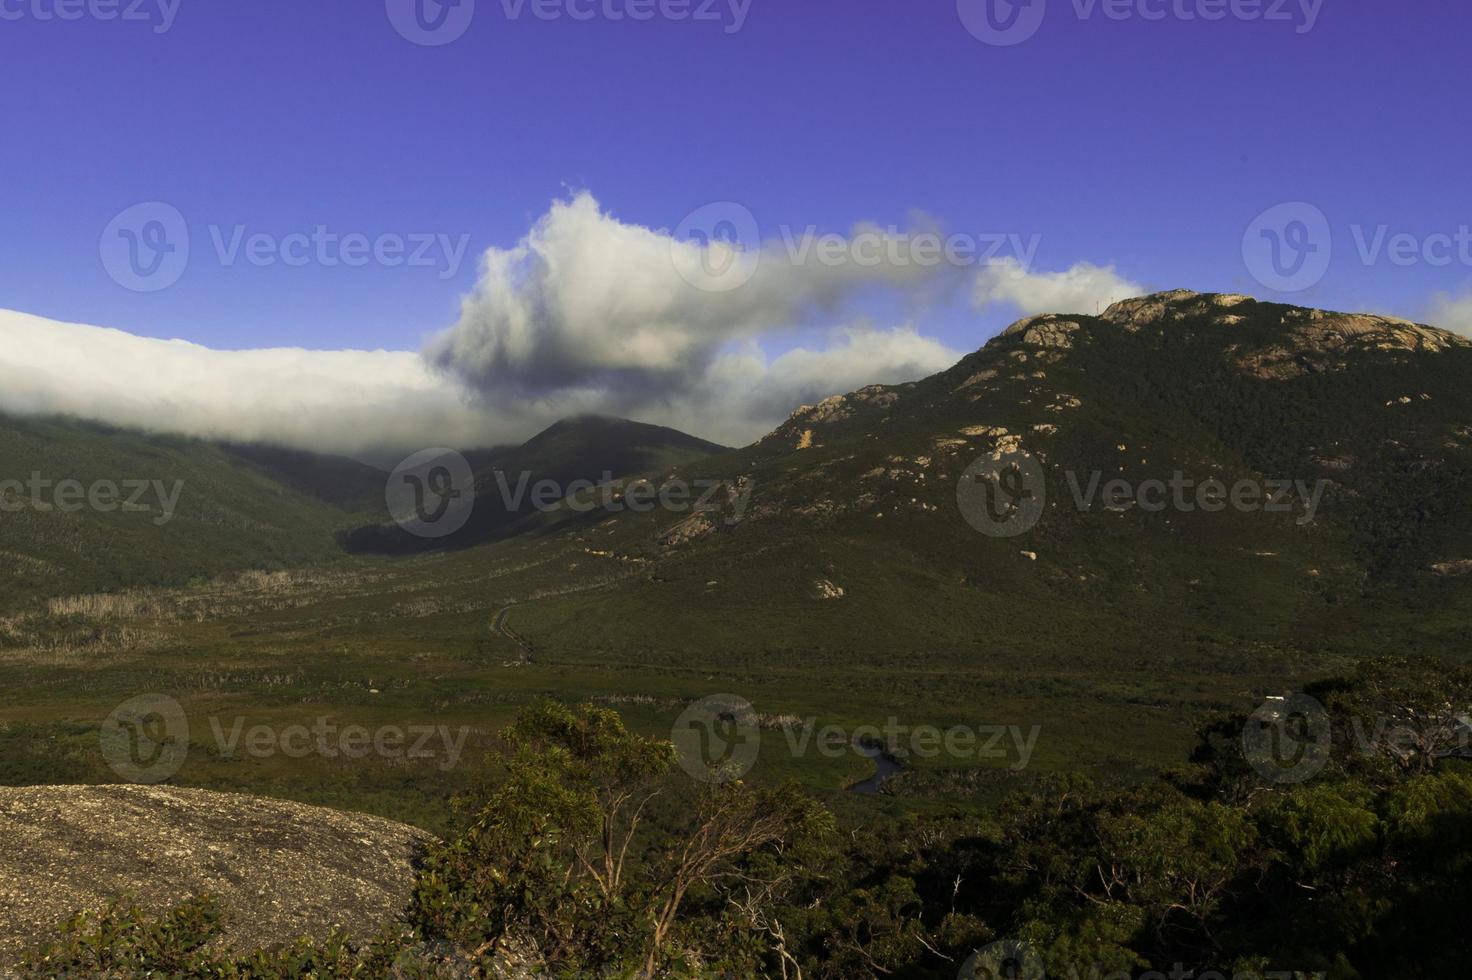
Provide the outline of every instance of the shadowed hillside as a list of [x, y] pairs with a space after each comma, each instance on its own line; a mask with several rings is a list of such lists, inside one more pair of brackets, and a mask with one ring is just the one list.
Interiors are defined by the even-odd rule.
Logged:
[[598, 484], [661, 471], [727, 451], [724, 447], [670, 428], [599, 416], [581, 416], [556, 423], [519, 446], [471, 457], [477, 491], [473, 508], [465, 527], [442, 539], [418, 538], [393, 523], [383, 523], [357, 528], [342, 537], [343, 547], [350, 552], [399, 555], [479, 545], [539, 526], [543, 521], [529, 501], [526, 490], [544, 480], [564, 488], [579, 480]]
[[147, 585], [171, 585], [242, 569], [274, 569], [332, 560], [339, 554], [332, 533], [374, 511], [364, 488], [372, 470], [355, 463], [284, 451], [225, 447], [198, 440], [145, 434], [67, 419], [0, 417], [0, 554], [0, 604], [19, 604], [26, 596], [108, 591]]

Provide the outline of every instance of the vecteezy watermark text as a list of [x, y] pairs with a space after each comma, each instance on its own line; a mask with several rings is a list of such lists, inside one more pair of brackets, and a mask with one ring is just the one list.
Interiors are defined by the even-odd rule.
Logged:
[[727, 292], [748, 283], [766, 262], [794, 268], [850, 268], [862, 270], [890, 270], [896, 275], [951, 267], [964, 269], [1000, 263], [1024, 273], [1033, 268], [1042, 240], [1041, 234], [1012, 231], [948, 232], [892, 226], [863, 225], [847, 233], [820, 232], [815, 224], [804, 227], [782, 224], [771, 239], [763, 239], [763, 231], [754, 214], [742, 204], [725, 200], [705, 205], [688, 214], [668, 235], [674, 268], [688, 283], [708, 292]]
[[441, 280], [453, 278], [461, 267], [471, 238], [467, 233], [456, 237], [441, 233], [387, 233], [371, 236], [360, 233], [338, 233], [321, 224], [309, 232], [294, 232], [281, 236], [249, 231], [246, 225], [236, 224], [227, 231], [220, 225], [211, 225], [209, 229], [217, 260], [222, 267], [231, 267], [242, 261], [254, 267], [269, 268], [277, 265], [298, 268], [314, 265], [326, 268], [362, 268], [367, 267], [436, 269]]
[[583, 479], [562, 483], [547, 478], [531, 484], [532, 474], [524, 471], [518, 474], [514, 486], [508, 473], [498, 470], [492, 476], [502, 504], [510, 512], [520, 512], [528, 502], [536, 511], [549, 512], [563, 507], [576, 513], [589, 513], [593, 511], [646, 513], [662, 510], [674, 513], [714, 511], [722, 494], [730, 503], [730, 514], [725, 518], [728, 524], [738, 523], [744, 515], [754, 486], [749, 482], [740, 487], [735, 481], [723, 479], [704, 479], [686, 480], [674, 478], [657, 483], [643, 478], [626, 481], [618, 481], [606, 470], [599, 482]]
[[1104, 484], [1102, 471], [1092, 472], [1085, 484], [1074, 471], [1064, 475], [1075, 504], [1080, 511], [1092, 509], [1096, 502], [1112, 512], [1136, 508], [1153, 514], [1170, 510], [1181, 513], [1200, 511], [1214, 513], [1229, 509], [1243, 513], [1259, 512], [1289, 514], [1301, 508], [1303, 513], [1295, 522], [1301, 526], [1313, 523], [1328, 481], [1241, 479], [1229, 485], [1223, 480], [1213, 477], [1198, 481], [1177, 470], [1169, 481], [1149, 478], [1136, 483], [1116, 477]]
[[1054, 965], [1050, 974], [1037, 947], [1019, 939], [1002, 939], [978, 950], [964, 962], [957, 975], [957, 980], [1047, 980], [1049, 976], [1065, 980], [1321, 980], [1326, 974], [1321, 971], [1310, 973], [1299, 970], [1250, 969], [1239, 966], [1192, 965], [1178, 960], [1167, 968], [1142, 970], [1113, 968], [1103, 963], [1074, 961]]
[[[227, 269], [242, 266], [264, 269], [279, 267], [297, 269], [312, 266], [331, 269], [343, 268], [422, 269], [435, 271], [442, 281], [458, 275], [469, 247], [470, 234], [454, 236], [441, 232], [383, 232], [371, 234], [337, 229], [321, 224], [280, 234], [251, 229], [247, 224], [208, 224], [207, 234], [217, 266]], [[190, 265], [192, 237], [188, 221], [177, 208], [164, 202], [147, 202], [130, 207], [117, 215], [105, 227], [99, 243], [100, 257], [109, 276], [122, 287], [139, 292], [156, 292], [178, 283]]]
[[942, 757], [959, 761], [1008, 761], [1008, 767], [1018, 771], [1028, 767], [1041, 732], [1041, 725], [1025, 729], [1015, 725], [957, 725], [944, 728], [929, 724], [911, 725], [891, 716], [883, 725], [864, 725], [848, 728], [834, 724], [819, 725], [816, 717], [759, 716], [749, 702], [734, 694], [715, 694], [691, 703], [677, 718], [671, 733], [682, 767], [695, 778], [709, 782], [727, 782], [744, 777], [757, 764], [763, 727], [782, 731], [790, 757], [801, 758], [813, 752], [830, 760], [853, 754], [871, 758], [875, 751], [900, 757], [927, 759]]
[[[1241, 736], [1244, 758], [1267, 782], [1280, 785], [1300, 784], [1319, 774], [1330, 761], [1334, 730], [1333, 720], [1324, 704], [1310, 694], [1300, 692], [1281, 696], [1270, 696], [1246, 719]], [[1350, 716], [1347, 735], [1349, 748], [1363, 758], [1384, 757], [1407, 765], [1418, 759], [1460, 758], [1472, 760], [1472, 705], [1449, 705], [1438, 714], [1410, 721], [1377, 714], [1370, 718]]]
[[[1316, 25], [1326, 0], [1070, 0], [1066, 6], [1058, 0], [1051, 0], [1055, 10], [1069, 10], [1080, 21], [1142, 22], [1149, 23], [1167, 21], [1216, 23], [1229, 20], [1248, 23], [1262, 23], [1291, 26], [1297, 35], [1308, 34]], [[1042, 27], [1048, 15], [1050, 0], [956, 0], [958, 14], [966, 30], [980, 41], [998, 47], [1014, 46], [1031, 39]]]
[[[432, 763], [443, 772], [454, 768], [461, 759], [470, 730], [466, 725], [455, 729], [442, 724], [381, 725], [371, 728], [356, 724], [340, 724], [329, 716], [319, 716], [309, 724], [249, 725], [243, 716], [227, 720], [212, 715], [208, 720], [214, 742], [212, 755], [220, 759], [285, 757], [297, 760], [312, 757], [360, 760], [372, 757], [393, 762]], [[131, 783], [158, 783], [172, 777], [183, 765], [190, 751], [191, 725], [179, 701], [157, 693], [137, 696], [117, 706], [103, 723], [99, 735], [103, 757], [114, 772]]]
[[182, 0], [0, 0], [0, 21], [72, 22], [86, 19], [103, 22], [124, 22], [150, 24], [155, 35], [167, 33], [175, 22]]
[[1298, 34], [1310, 33], [1318, 21], [1326, 0], [1069, 0], [1079, 20], [1093, 20], [1098, 17], [1117, 22], [1134, 20], [1157, 22], [1168, 20], [1214, 22], [1233, 20], [1243, 22], [1259, 22], [1291, 25]]
[[[1217, 513], [1230, 510], [1240, 513], [1299, 514], [1294, 523], [1304, 527], [1314, 522], [1329, 481], [1247, 478], [1228, 482], [1216, 476], [1199, 479], [1176, 470], [1169, 479], [1152, 478], [1135, 481], [1116, 476], [1106, 479], [1105, 470], [1092, 470], [1085, 476], [1071, 469], [1063, 474], [1074, 507], [1081, 513], [1098, 508], [1116, 513], [1137, 509], [1146, 513]], [[1048, 493], [1045, 472], [1036, 457], [1018, 448], [982, 456], [964, 470], [957, 485], [957, 505], [963, 517], [977, 530], [992, 537], [1013, 537], [1034, 528], [1045, 512]]]
[[383, 725], [372, 729], [356, 724], [341, 725], [327, 716], [317, 717], [311, 725], [297, 724], [280, 727], [257, 725], [246, 728], [245, 718], [235, 718], [227, 730], [220, 718], [211, 716], [209, 722], [220, 756], [233, 759], [242, 754], [254, 758], [268, 758], [278, 754], [295, 760], [309, 757], [363, 759], [372, 756], [383, 759], [414, 761], [437, 760], [436, 767], [445, 772], [454, 768], [462, 755], [469, 728], [464, 726], [454, 730], [444, 725]]
[[583, 22], [595, 20], [645, 22], [657, 20], [694, 23], [719, 24], [727, 34], [737, 33], [744, 27], [755, 0], [497, 0], [507, 20], [516, 21], [527, 15], [542, 21], [569, 20]]
[[151, 521], [158, 527], [169, 523], [175, 515], [185, 482], [177, 479], [171, 485], [162, 480], [128, 479], [117, 481], [104, 479], [85, 484], [75, 479], [52, 480], [35, 471], [25, 481], [14, 479], [0, 480], [0, 513], [18, 513], [23, 511], [73, 513], [88, 510], [100, 513], [158, 513]]
[[861, 754], [864, 746], [883, 746], [887, 750], [922, 759], [944, 758], [960, 760], [1009, 760], [1009, 767], [1015, 770], [1025, 769], [1029, 764], [1042, 728], [1036, 725], [1028, 729], [1015, 725], [961, 725], [944, 728], [930, 724], [909, 725], [892, 716], [882, 725], [862, 725], [849, 729], [836, 725], [818, 726], [816, 718], [810, 717], [797, 724], [782, 727], [788, 746], [794, 757], [806, 755], [810, 750], [828, 758], [838, 758], [854, 752]]
[[905, 230], [897, 226], [861, 229], [849, 235], [818, 232], [815, 225], [800, 229], [783, 225], [780, 236], [788, 259], [794, 265], [815, 264], [832, 267], [851, 265], [859, 268], [896, 267], [934, 268], [950, 266], [963, 268], [988, 264], [1003, 258], [1015, 258], [1024, 272], [1032, 267], [1041, 243], [1041, 234], [1024, 235], [1014, 232], [953, 233]]
[[498, 468], [478, 482], [466, 457], [450, 448], [425, 449], [403, 460], [390, 475], [384, 491], [389, 512], [398, 525], [419, 537], [436, 538], [451, 535], [465, 525], [477, 505], [487, 505], [507, 514], [570, 512], [583, 515], [600, 509], [611, 514], [622, 512], [645, 513], [661, 510], [676, 514], [702, 513], [724, 516], [725, 523], [736, 524], [744, 517], [755, 484], [748, 480], [666, 478], [657, 483], [646, 478], [620, 479], [606, 470], [599, 480], [580, 479], [564, 482], [553, 479], [538, 479], [529, 470], [512, 474]]
[[[719, 26], [725, 34], [736, 34], [744, 28], [754, 0], [496, 0], [506, 23], [515, 23], [528, 18], [544, 22], [567, 21], [581, 23], [595, 21], [644, 23], [659, 20], [676, 23]], [[423, 47], [437, 47], [456, 42], [470, 30], [477, 13], [477, 0], [385, 0], [390, 25], [406, 40]]]
[[1363, 268], [1387, 265], [1400, 269], [1421, 266], [1440, 269], [1456, 266], [1472, 270], [1472, 224], [1460, 223], [1418, 233], [1384, 223], [1355, 223], [1337, 227], [1319, 206], [1300, 201], [1276, 205], [1259, 214], [1250, 224], [1243, 236], [1242, 251], [1245, 267], [1259, 284], [1279, 292], [1300, 292], [1321, 283], [1331, 267], [1338, 243], [1342, 245], [1346, 237], [1352, 242], [1354, 257]]

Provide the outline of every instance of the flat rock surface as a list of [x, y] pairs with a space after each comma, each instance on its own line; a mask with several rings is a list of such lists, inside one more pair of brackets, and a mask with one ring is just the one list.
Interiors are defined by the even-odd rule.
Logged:
[[219, 896], [227, 912], [225, 943], [235, 950], [258, 948], [308, 935], [320, 938], [337, 928], [366, 938], [406, 908], [414, 880], [412, 861], [430, 836], [419, 829], [377, 817], [251, 796], [158, 786], [0, 787], [0, 965], [52, 938], [58, 926], [80, 909], [100, 909], [115, 895], [125, 894], [146, 910], [161, 911], [203, 891]]

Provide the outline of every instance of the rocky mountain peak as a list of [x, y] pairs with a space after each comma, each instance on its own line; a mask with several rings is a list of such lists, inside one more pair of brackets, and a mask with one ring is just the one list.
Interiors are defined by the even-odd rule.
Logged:
[[1225, 311], [1254, 301], [1248, 296], [1236, 294], [1200, 293], [1186, 289], [1176, 289], [1121, 301], [1112, 305], [1102, 314], [1101, 319], [1135, 329], [1148, 325], [1204, 316], [1220, 315]]
[[1044, 314], [1023, 319], [1005, 329], [1000, 336], [1007, 337], [1020, 335], [1023, 343], [1034, 346], [1054, 348], [1067, 348], [1072, 346], [1072, 334], [1080, 328], [1080, 323], [1076, 320], [1067, 319], [1055, 314]]
[[1244, 371], [1265, 379], [1284, 379], [1311, 372], [1339, 370], [1345, 366], [1345, 358], [1358, 352], [1433, 353], [1472, 345], [1472, 341], [1445, 330], [1386, 315], [1339, 312], [1262, 302], [1245, 295], [1176, 289], [1128, 299], [1112, 304], [1099, 318], [1048, 314], [1026, 317], [1004, 330], [999, 338], [1016, 338], [1024, 345], [1062, 351], [1074, 346], [1074, 336], [1083, 324], [1110, 323], [1131, 333], [1174, 326], [1244, 328], [1239, 340], [1235, 333], [1223, 335], [1227, 352]]

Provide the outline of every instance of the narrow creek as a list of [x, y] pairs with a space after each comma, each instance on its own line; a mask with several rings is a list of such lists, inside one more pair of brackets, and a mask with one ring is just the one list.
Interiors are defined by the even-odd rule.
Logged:
[[854, 746], [863, 755], [874, 760], [876, 767], [875, 774], [848, 787], [848, 791], [861, 795], [877, 795], [886, 781], [895, 775], [905, 770], [904, 764], [880, 746], [872, 743], [862, 743]]

